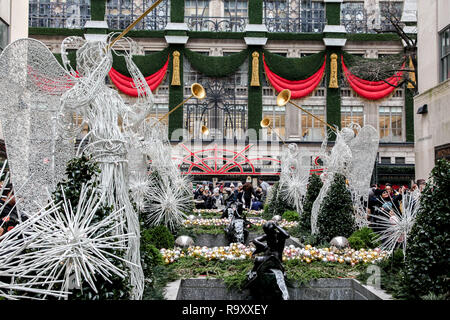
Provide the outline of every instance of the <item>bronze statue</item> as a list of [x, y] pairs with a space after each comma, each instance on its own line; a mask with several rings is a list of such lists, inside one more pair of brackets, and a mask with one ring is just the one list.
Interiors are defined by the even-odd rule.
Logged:
[[[291, 236], [288, 233], [274, 222], [270, 221], [262, 226], [265, 234], [252, 240], [256, 247], [253, 256], [263, 252], [263, 255], [255, 258], [253, 269], [249, 272], [247, 282], [244, 288], [250, 288], [251, 299], [268, 300], [287, 300], [289, 297], [285, 281], [285, 271], [282, 262], [282, 256], [286, 240]], [[267, 242], [264, 245], [263, 241]]]

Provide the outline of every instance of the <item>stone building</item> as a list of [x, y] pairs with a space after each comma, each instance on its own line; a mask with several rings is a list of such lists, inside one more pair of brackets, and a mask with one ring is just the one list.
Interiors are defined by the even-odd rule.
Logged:
[[418, 38], [418, 58], [420, 62], [418, 66], [418, 77], [419, 93], [414, 99], [414, 109], [415, 139], [416, 179], [427, 179], [437, 159], [445, 158], [450, 160], [450, 56], [450, 2], [432, 0], [430, 1], [418, 1], [418, 18], [417, 22]]
[[[28, 35], [28, 0], [0, 0], [0, 54], [7, 45], [13, 41], [22, 38], [26, 38]], [[3, 134], [0, 124], [0, 149], [4, 150]], [[6, 154], [2, 151], [0, 151], [0, 158], [6, 157]]]
[[[294, 143], [311, 154], [310, 160], [314, 170], [320, 170], [320, 161], [316, 155], [327, 132], [326, 125], [289, 104], [284, 107], [276, 106], [277, 93], [266, 76], [262, 57], [271, 55], [288, 66], [290, 62], [307, 67], [304, 58], [316, 59], [317, 53], [324, 52], [327, 68], [319, 84], [311, 93], [295, 102], [329, 124], [341, 126], [353, 122], [373, 125], [380, 133], [380, 143], [374, 179], [378, 183], [406, 184], [414, 179], [414, 162], [413, 105], [404, 87], [395, 89], [387, 98], [376, 100], [367, 100], [356, 94], [342, 77], [340, 59], [338, 63], [339, 88], [330, 88], [330, 54], [345, 52], [350, 55], [373, 59], [403, 52], [403, 43], [382, 14], [383, 9], [390, 7], [401, 20], [405, 17], [414, 1], [408, 0], [402, 1], [362, 0], [358, 1], [329, 0], [164, 0], [128, 34], [136, 43], [135, 52], [154, 61], [157, 53], [167, 53], [169, 60], [166, 77], [154, 92], [156, 99], [154, 115], [160, 117], [190, 95], [190, 85], [199, 81], [207, 90], [207, 99], [200, 101], [192, 99], [168, 117], [168, 132], [182, 170], [203, 181], [218, 176], [229, 181], [245, 180], [247, 176], [275, 181], [279, 170], [280, 152], [286, 143]], [[78, 35], [91, 39], [103, 39], [108, 32], [123, 30], [154, 2], [147, 0], [111, 0], [107, 1], [81, 0], [29, 0], [29, 36], [43, 41], [55, 54], [59, 54], [61, 41], [67, 36]], [[179, 68], [175, 71], [173, 67], [174, 51], [181, 52]], [[259, 124], [263, 117], [271, 118], [272, 127], [262, 129]], [[174, 73], [180, 74], [182, 86], [171, 84]], [[251, 85], [253, 72], [259, 73], [259, 85]], [[202, 124], [209, 128], [209, 136], [204, 136], [199, 130]], [[254, 51], [259, 54], [254, 72]], [[126, 101], [133, 101], [133, 97], [122, 94]], [[149, 67], [143, 62], [139, 67], [143, 70]], [[285, 67], [283, 72], [288, 73], [290, 67]], [[329, 145], [333, 144], [331, 133]]]

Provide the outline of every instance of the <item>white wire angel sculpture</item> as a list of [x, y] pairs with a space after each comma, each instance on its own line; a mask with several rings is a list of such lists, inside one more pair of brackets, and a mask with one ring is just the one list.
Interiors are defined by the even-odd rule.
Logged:
[[[355, 220], [358, 226], [361, 227], [367, 224], [366, 213], [367, 200], [371, 177], [378, 147], [379, 138], [376, 129], [369, 125], [367, 125], [362, 128], [358, 125], [353, 123], [341, 130], [336, 129], [336, 142], [329, 155], [325, 152], [323, 147], [326, 145], [326, 139], [322, 145], [322, 157], [325, 163], [325, 168], [322, 175], [323, 185], [312, 207], [311, 222], [312, 233], [316, 234], [318, 230], [317, 225], [317, 220], [321, 204], [329, 189], [334, 179], [335, 174], [339, 173], [344, 175], [347, 179], [348, 184], [348, 188], [351, 194], [354, 207]], [[355, 138], [354, 127], [358, 133]]]
[[[144, 282], [143, 272], [140, 263], [139, 240], [139, 220], [129, 198], [127, 143], [131, 145], [136, 135], [129, 134], [142, 123], [153, 103], [153, 96], [144, 78], [131, 58], [131, 54], [125, 55], [125, 60], [139, 94], [138, 102], [133, 106], [127, 106], [116, 90], [109, 88], [105, 83], [105, 79], [112, 65], [112, 51], [108, 44], [113, 36], [111, 33], [107, 42], [88, 42], [80, 37], [69, 37], [62, 42], [62, 54], [63, 68], [44, 44], [34, 39], [22, 39], [13, 43], [5, 49], [0, 60], [0, 71], [8, 76], [1, 80], [1, 87], [8, 93], [2, 108], [7, 113], [6, 107], [12, 108], [14, 112], [24, 109], [29, 111], [20, 115], [25, 123], [33, 113], [31, 108], [41, 107], [50, 113], [48, 119], [32, 119], [35, 127], [42, 130], [31, 131], [30, 135], [45, 140], [45, 128], [50, 127], [53, 131], [48, 136], [54, 140], [45, 144], [47, 150], [51, 151], [44, 160], [38, 159], [37, 163], [43, 163], [48, 158], [55, 169], [62, 168], [57, 173], [64, 171], [67, 161], [74, 156], [73, 145], [69, 144], [87, 123], [89, 130], [89, 143], [83, 151], [100, 164], [101, 171], [100, 186], [105, 193], [103, 200], [104, 204], [118, 208], [123, 208], [116, 230], [117, 234], [130, 234], [127, 258], [132, 262], [131, 271], [132, 298], [138, 299], [142, 297]], [[12, 138], [14, 134], [26, 132], [30, 125], [21, 125], [14, 133], [10, 127], [14, 127], [10, 121], [3, 121], [3, 127], [7, 133], [6, 141], [8, 156], [13, 158], [11, 162], [13, 183], [21, 180], [15, 179], [15, 174], [20, 176], [29, 174], [29, 167], [33, 167], [38, 177], [47, 175], [53, 177], [58, 176], [47, 168], [40, 171], [22, 154], [43, 154], [31, 143], [21, 144], [23, 140]], [[34, 197], [38, 199], [44, 195], [42, 188], [46, 186], [54, 187], [58, 180], [54, 178], [51, 182], [43, 183], [38, 178], [32, 181], [33, 190], [26, 190], [18, 196], [27, 199]], [[77, 48], [77, 71], [72, 68], [67, 57], [67, 48]], [[74, 124], [72, 120], [75, 113], [83, 119], [81, 125]], [[123, 119], [123, 127], [119, 127], [119, 119]]]
[[[281, 165], [280, 184], [279, 182], [282, 197], [291, 204], [295, 206], [296, 210], [300, 215], [303, 210], [303, 199], [306, 194], [310, 171], [310, 166], [308, 161], [310, 156], [299, 150], [296, 144], [289, 144], [287, 150], [283, 151], [281, 157]], [[309, 158], [305, 159], [305, 157]]]

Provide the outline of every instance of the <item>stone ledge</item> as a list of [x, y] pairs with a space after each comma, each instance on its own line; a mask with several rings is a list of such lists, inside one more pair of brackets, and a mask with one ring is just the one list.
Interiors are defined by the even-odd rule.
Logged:
[[[290, 300], [392, 300], [392, 297], [381, 290], [368, 286], [362, 284], [358, 281], [350, 278], [344, 279], [339, 278], [335, 279], [319, 279], [310, 281], [308, 284], [299, 286], [296, 284], [288, 288]], [[165, 299], [172, 300], [245, 300], [249, 294], [248, 289], [241, 292], [234, 290], [228, 290], [222, 279], [213, 278], [194, 278], [178, 280], [168, 284], [166, 287]]]

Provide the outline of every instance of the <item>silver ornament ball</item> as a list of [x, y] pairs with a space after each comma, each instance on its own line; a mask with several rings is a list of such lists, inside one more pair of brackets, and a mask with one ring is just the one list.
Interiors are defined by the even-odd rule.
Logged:
[[335, 237], [331, 240], [330, 245], [337, 248], [338, 249], [343, 249], [349, 247], [349, 243], [347, 239], [347, 238], [340, 236], [336, 236], [338, 237]]
[[193, 245], [194, 243], [193, 239], [192, 238], [188, 236], [183, 235], [178, 237], [177, 238], [175, 241], [175, 245], [182, 248], [188, 248], [188, 247]]

